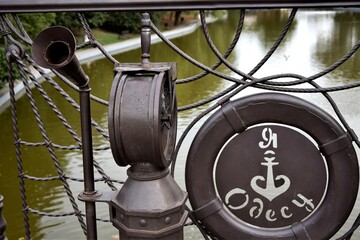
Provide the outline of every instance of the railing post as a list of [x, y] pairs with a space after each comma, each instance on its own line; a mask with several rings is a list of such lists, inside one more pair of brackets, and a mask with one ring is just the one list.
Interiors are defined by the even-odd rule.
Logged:
[[143, 164], [136, 164], [129, 168], [127, 172], [129, 177], [123, 186], [110, 203], [110, 218], [113, 224], [119, 231], [119, 236], [121, 240], [144, 240], [148, 239], [169, 240], [184, 240], [183, 230], [188, 214], [185, 208], [185, 203], [187, 199], [187, 194], [182, 191], [170, 174], [168, 169], [161, 171], [154, 171], [154, 166], [145, 163]]
[[[94, 179], [93, 160], [93, 154], [92, 150], [93, 148], [92, 139], [91, 122], [90, 99], [90, 89], [87, 83], [83, 86], [79, 86], [80, 92], [80, 108], [81, 122], [82, 144], [83, 161], [84, 181], [84, 190], [83, 194], [90, 196], [96, 195]], [[87, 239], [97, 239], [96, 209], [94, 202], [85, 202], [86, 213], [87, 233]]]
[[187, 195], [176, 183], [170, 173], [169, 168], [175, 147], [177, 126], [177, 106], [175, 86], [176, 77], [176, 63], [150, 63], [150, 47], [151, 43], [150, 32], [150, 15], [144, 12], [142, 22], [141, 40], [142, 52], [142, 62], [138, 64], [124, 64], [115, 69], [116, 75], [112, 86], [109, 103], [109, 131], [110, 143], [114, 159], [119, 166], [130, 166], [127, 172], [128, 178], [121, 189], [117, 192], [109, 202], [110, 206], [110, 219], [114, 226], [119, 229], [120, 240], [143, 240], [147, 239], [170, 240], [183, 240], [183, 228], [188, 216], [185, 206]]
[[7, 240], [6, 236], [5, 236], [6, 222], [2, 214], [3, 204], [3, 197], [4, 196], [0, 195], [0, 240]]
[[[90, 196], [96, 195], [94, 179], [92, 143], [91, 120], [90, 95], [89, 78], [84, 72], [75, 54], [76, 46], [76, 41], [74, 35], [67, 28], [59, 26], [51, 27], [40, 32], [34, 40], [32, 47], [32, 52], [34, 60], [41, 66], [45, 68], [54, 69], [74, 82], [79, 87], [80, 103], [80, 114], [82, 141], [82, 148], [84, 180], [84, 190], [83, 195]], [[87, 239], [93, 240], [97, 239], [96, 212], [96, 207], [94, 202], [85, 202], [86, 216]]]

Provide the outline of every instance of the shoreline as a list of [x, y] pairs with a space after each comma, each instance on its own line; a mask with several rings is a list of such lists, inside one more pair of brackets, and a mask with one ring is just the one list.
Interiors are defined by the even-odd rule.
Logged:
[[[136, 49], [141, 47], [140, 36], [138, 37], [123, 41], [106, 45], [102, 45], [105, 49], [110, 55], [114, 55], [122, 53]], [[190, 34], [196, 30], [201, 24], [200, 20], [196, 21], [196, 22], [170, 30], [162, 32], [167, 39], [172, 39]], [[99, 49], [95, 48], [81, 50], [75, 53], [79, 60], [81, 65], [87, 63], [101, 59], [105, 57]], [[10, 95], [8, 86], [7, 86], [0, 90], [0, 114], [7, 109], [10, 105]], [[14, 90], [16, 99], [20, 98], [26, 93], [22, 81], [15, 85]], [[154, 32], [151, 36], [151, 45], [162, 41]], [[35, 72], [34, 75], [37, 80], [43, 77], [37, 72]], [[50, 69], [44, 69], [47, 74], [53, 75]], [[213, 19], [211, 19], [207, 22], [209, 23], [213, 22]]]

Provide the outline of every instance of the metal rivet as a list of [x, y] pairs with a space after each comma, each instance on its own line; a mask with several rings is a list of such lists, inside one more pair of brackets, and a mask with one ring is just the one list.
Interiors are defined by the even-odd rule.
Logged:
[[147, 225], [147, 221], [143, 219], [141, 219], [139, 223], [140, 223], [141, 226], [145, 227]]
[[167, 225], [170, 224], [171, 220], [171, 218], [170, 217], [166, 217], [164, 221], [166, 225], [167, 223]]

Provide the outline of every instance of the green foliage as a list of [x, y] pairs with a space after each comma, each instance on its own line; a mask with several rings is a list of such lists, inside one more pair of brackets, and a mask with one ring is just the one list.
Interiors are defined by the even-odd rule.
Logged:
[[103, 25], [103, 28], [107, 30], [115, 32], [120, 33], [124, 31], [135, 32], [139, 32], [140, 27], [141, 15], [140, 13], [124, 12], [111, 12], [113, 13], [108, 13], [108, 16], [106, 20]]
[[8, 77], [8, 73], [6, 63], [6, 59], [4, 47], [0, 45], [0, 88], [2, 88], [6, 83], [6, 81]]
[[[102, 20], [97, 22], [102, 24], [95, 25], [93, 26], [117, 33], [127, 32], [132, 33], [139, 33], [141, 28], [141, 19], [142, 17], [140, 12], [109, 12], [107, 13], [103, 13], [100, 15], [96, 14], [91, 18], [89, 18], [89, 22], [94, 21], [94, 17], [96, 20], [100, 18]], [[160, 18], [164, 13], [158, 12], [154, 12], [150, 13], [152, 21], [156, 24], [159, 22]]]
[[65, 13], [56, 13], [55, 24], [56, 25], [64, 26], [67, 27], [73, 31], [75, 31], [80, 28], [81, 28], [81, 24], [78, 17], [77, 13], [67, 12]]
[[[19, 19], [22, 23], [24, 28], [25, 28], [30, 38], [34, 38], [39, 32], [50, 25], [55, 23], [55, 14], [53, 13], [50, 13], [46, 14], [20, 14], [18, 15]], [[9, 74], [8, 75], [7, 65], [4, 46], [4, 38], [0, 36], [0, 88], [1, 88], [7, 83]], [[14, 75], [15, 77], [19, 77], [19, 76], [16, 72]], [[16, 26], [15, 22], [13, 20], [12, 23]], [[27, 45], [27, 49], [29, 48]]]
[[55, 13], [49, 13], [45, 14], [40, 13], [36, 14], [19, 14], [18, 16], [27, 32], [31, 38], [33, 38], [42, 30], [55, 23], [56, 17]]
[[[113, 32], [118, 34], [124, 31], [131, 33], [135, 33], [139, 32], [141, 25], [141, 12], [89, 12], [84, 14], [90, 26], [94, 28], [99, 28]], [[56, 25], [61, 25], [70, 28], [73, 32], [77, 33], [81, 28], [81, 24], [76, 13], [56, 13]], [[163, 13], [151, 13], [152, 20], [156, 23], [158, 22]]]
[[103, 29], [96, 28], [92, 30], [92, 32], [94, 36], [97, 40], [97, 41], [103, 45], [110, 44], [120, 41], [126, 38], [123, 37], [119, 34], [102, 30]]
[[[115, 38], [120, 39], [119, 37], [123, 32], [134, 33], [139, 33], [141, 26], [141, 12], [89, 12], [84, 14], [91, 28], [97, 28], [113, 32], [113, 34], [109, 34], [105, 37], [106, 34], [102, 34], [103, 38], [103, 44], [109, 43], [114, 41]], [[51, 13], [43, 14], [45, 13], [29, 14], [19, 14], [18, 16], [30, 37], [33, 38], [42, 30], [52, 25], [60, 25], [65, 26], [72, 30], [76, 35], [81, 36], [84, 34], [82, 28], [81, 23], [78, 17], [77, 13], [71, 13], [68, 12], [64, 13]], [[0, 36], [0, 89], [7, 81], [8, 75], [3, 40]], [[150, 13], [152, 21], [157, 24], [164, 13], [165, 12], [154, 12]]]
[[227, 11], [228, 10], [210, 10], [212, 11], [207, 11], [206, 13], [211, 15], [218, 19], [220, 19], [224, 17], [225, 15], [226, 17]]
[[107, 19], [108, 17], [108, 13], [104, 12], [88, 12], [90, 13], [85, 13], [85, 16], [90, 26], [90, 27], [101, 28], [104, 23]]

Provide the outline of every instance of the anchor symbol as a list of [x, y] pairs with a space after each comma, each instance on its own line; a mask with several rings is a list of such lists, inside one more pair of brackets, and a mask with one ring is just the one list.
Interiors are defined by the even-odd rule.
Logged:
[[[279, 175], [274, 178], [273, 170], [273, 166], [279, 165], [279, 163], [277, 162], [273, 162], [275, 159], [275, 157], [264, 157], [264, 158], [266, 162], [261, 163], [261, 165], [267, 166], [267, 176], [266, 180], [263, 176], [255, 176], [251, 181], [251, 186], [254, 191], [268, 199], [270, 201], [271, 201], [280, 195], [287, 191], [290, 186], [290, 180], [287, 176], [283, 175]], [[277, 187], [275, 185], [275, 181], [281, 180], [281, 178], [284, 182], [281, 186]], [[266, 187], [264, 188], [258, 186], [258, 181], [262, 181], [266, 183]], [[275, 152], [271, 150], [265, 151], [265, 155], [270, 154], [275, 154]]]

